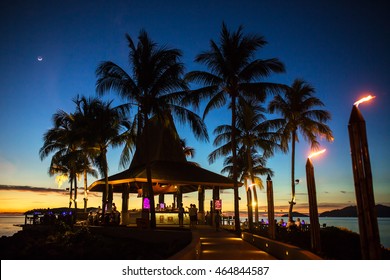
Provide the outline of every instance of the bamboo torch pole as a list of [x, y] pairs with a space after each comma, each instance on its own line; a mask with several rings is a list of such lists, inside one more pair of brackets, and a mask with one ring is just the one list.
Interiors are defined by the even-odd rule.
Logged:
[[358, 221], [359, 227], [361, 251], [363, 259], [381, 259], [380, 241], [375, 203], [373, 190], [373, 186], [371, 169], [365, 121], [358, 107], [358, 101], [353, 107], [351, 113], [348, 126], [352, 161], [352, 165], [357, 206]]
[[269, 238], [271, 239], [275, 239], [275, 231], [274, 212], [274, 207], [273, 188], [273, 183], [269, 174], [267, 177], [267, 195], [268, 215], [268, 223]]
[[314, 168], [311, 160], [308, 157], [306, 165], [306, 174], [308, 194], [309, 204], [310, 226], [311, 244], [312, 250], [316, 253], [320, 253], [321, 249], [320, 232], [320, 228], [318, 214], [317, 202], [316, 193], [316, 189], [314, 173]]

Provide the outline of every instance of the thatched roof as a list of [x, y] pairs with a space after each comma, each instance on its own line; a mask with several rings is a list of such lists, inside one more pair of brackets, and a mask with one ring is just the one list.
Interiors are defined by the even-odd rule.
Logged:
[[[199, 185], [203, 186], [207, 189], [216, 186], [224, 188], [232, 188], [234, 184], [232, 180], [219, 174], [209, 171], [189, 162], [159, 161], [153, 161], [151, 164], [151, 171], [155, 194], [164, 193], [173, 193], [177, 192], [177, 187], [181, 187], [182, 192], [185, 193], [196, 191]], [[141, 188], [142, 184], [147, 182], [146, 166], [135, 168], [131, 168], [108, 178], [109, 184], [114, 186], [114, 192], [122, 192], [123, 187], [130, 185], [130, 192], [136, 192]], [[102, 191], [104, 186], [104, 179], [95, 182], [89, 187], [90, 191]]]
[[[124, 187], [130, 186], [130, 192], [134, 193], [138, 192], [147, 181], [146, 171], [145, 152], [148, 145], [151, 162], [151, 169], [153, 188], [155, 194], [166, 193], [175, 193], [180, 186], [182, 193], [195, 192], [200, 184], [207, 189], [216, 186], [223, 188], [233, 188], [234, 184], [233, 180], [200, 167], [194, 163], [187, 161], [185, 156], [175, 127], [172, 118], [169, 116], [163, 120], [156, 118], [151, 119], [149, 123], [149, 139], [142, 135], [138, 146], [129, 169], [111, 176], [108, 178], [109, 184], [113, 186], [113, 192], [121, 193]], [[95, 191], [102, 192], [105, 183], [103, 178], [90, 185], [89, 191]]]

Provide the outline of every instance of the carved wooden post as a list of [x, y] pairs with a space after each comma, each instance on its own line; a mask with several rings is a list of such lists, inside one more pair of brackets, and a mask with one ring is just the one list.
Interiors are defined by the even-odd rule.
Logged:
[[269, 238], [274, 239], [275, 239], [275, 231], [274, 212], [274, 207], [273, 188], [273, 183], [269, 174], [267, 177], [267, 195], [268, 215], [268, 222], [269, 222], [268, 226]]
[[311, 246], [314, 252], [318, 253], [321, 251], [320, 230], [316, 195], [316, 189], [314, 173], [314, 167], [309, 157], [306, 164], [306, 174], [307, 184], [309, 203], [310, 227], [311, 242]]
[[352, 161], [352, 165], [357, 206], [358, 221], [359, 227], [361, 251], [363, 259], [381, 259], [380, 246], [380, 241], [375, 203], [373, 189], [372, 177], [366, 130], [366, 126], [365, 121], [357, 105], [354, 105], [351, 112], [348, 126]]

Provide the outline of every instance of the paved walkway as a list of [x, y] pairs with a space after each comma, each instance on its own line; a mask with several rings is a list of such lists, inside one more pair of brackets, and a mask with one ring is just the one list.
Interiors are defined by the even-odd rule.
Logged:
[[194, 235], [199, 237], [201, 245], [200, 255], [200, 259], [205, 260], [275, 260], [276, 258], [244, 241], [239, 237], [225, 230], [216, 231], [215, 228], [205, 225], [197, 225], [195, 229], [192, 229]]

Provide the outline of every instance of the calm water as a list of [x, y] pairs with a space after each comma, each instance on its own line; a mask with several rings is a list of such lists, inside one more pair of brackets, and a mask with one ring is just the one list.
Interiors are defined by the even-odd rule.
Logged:
[[0, 236], [11, 236], [22, 229], [21, 227], [13, 226], [16, 224], [24, 224], [25, 222], [25, 218], [24, 216], [20, 216], [10, 215], [11, 216], [0, 215]]
[[[22, 228], [13, 225], [17, 224], [24, 224], [24, 216], [8, 216], [0, 215], [0, 236], [11, 236]], [[358, 222], [357, 218], [318, 218], [321, 225], [325, 224], [328, 226], [333, 226], [345, 228], [358, 233], [359, 231], [358, 226]], [[387, 248], [390, 248], [390, 218], [378, 218], [378, 222], [381, 242], [381, 244]], [[309, 222], [309, 218], [302, 218], [307, 222]], [[279, 217], [275, 217], [279, 221], [281, 218]], [[285, 220], [288, 218], [283, 218]]]

